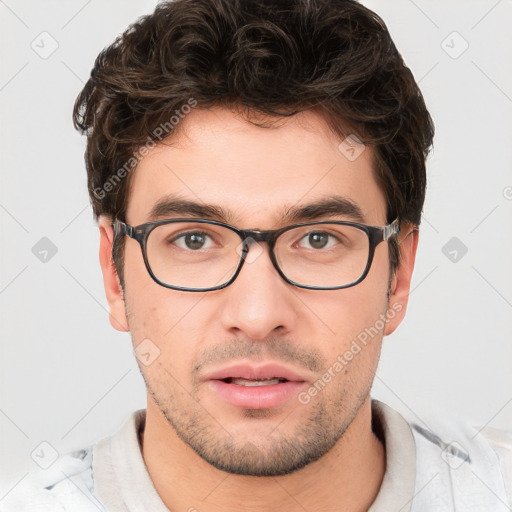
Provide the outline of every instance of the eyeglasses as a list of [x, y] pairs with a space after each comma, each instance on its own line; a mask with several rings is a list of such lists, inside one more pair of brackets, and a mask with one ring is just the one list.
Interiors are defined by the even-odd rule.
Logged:
[[295, 224], [276, 230], [242, 230], [228, 224], [212, 220], [179, 218], [150, 222], [134, 227], [116, 219], [113, 224], [116, 244], [120, 236], [129, 236], [140, 244], [146, 268], [155, 282], [164, 287], [177, 290], [196, 292], [212, 291], [224, 288], [233, 283], [246, 261], [250, 263], [249, 250], [257, 242], [268, 242], [270, 259], [280, 275], [287, 283], [302, 288], [318, 290], [331, 290], [347, 288], [360, 283], [367, 275], [372, 263], [376, 246], [399, 232], [400, 228], [398, 219], [383, 227], [369, 226], [347, 221], [323, 221]]

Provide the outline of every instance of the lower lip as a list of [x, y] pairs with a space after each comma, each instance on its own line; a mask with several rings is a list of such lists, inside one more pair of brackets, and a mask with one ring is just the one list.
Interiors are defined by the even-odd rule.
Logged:
[[289, 381], [277, 384], [258, 386], [246, 386], [229, 383], [218, 380], [209, 380], [210, 387], [224, 399], [231, 404], [238, 407], [249, 409], [268, 409], [278, 407], [295, 395], [297, 395], [300, 389], [304, 386], [305, 382]]

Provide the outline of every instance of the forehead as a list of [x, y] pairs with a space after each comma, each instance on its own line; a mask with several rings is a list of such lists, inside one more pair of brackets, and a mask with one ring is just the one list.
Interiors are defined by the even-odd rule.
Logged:
[[306, 111], [289, 118], [280, 119], [273, 127], [262, 127], [252, 124], [233, 111], [219, 106], [208, 110], [195, 108], [180, 120], [179, 129], [161, 144], [151, 149], [132, 173], [126, 218], [130, 224], [139, 224], [148, 221], [157, 204], [169, 197], [211, 206], [216, 206], [229, 216], [229, 221], [241, 227], [266, 229], [278, 225], [284, 213], [334, 196], [351, 202], [362, 211], [363, 221], [376, 224], [385, 222], [385, 198], [374, 177], [371, 147], [358, 147], [358, 158], [353, 158], [354, 152], [347, 153], [343, 138], [334, 134], [320, 115], [311, 111]]

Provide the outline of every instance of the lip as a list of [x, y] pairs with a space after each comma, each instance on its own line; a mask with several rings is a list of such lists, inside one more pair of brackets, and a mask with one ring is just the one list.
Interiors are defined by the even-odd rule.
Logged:
[[[281, 365], [273, 363], [268, 363], [262, 365], [236, 364], [213, 372], [205, 378], [206, 383], [211, 391], [225, 401], [236, 407], [248, 409], [269, 409], [281, 406], [300, 391], [306, 384], [306, 379], [295, 372]], [[286, 381], [275, 384], [260, 386], [245, 386], [223, 381], [229, 378], [240, 378], [258, 380], [274, 378], [286, 379]]]
[[304, 382], [307, 380], [297, 373], [279, 364], [273, 363], [267, 363], [262, 365], [237, 364], [226, 367], [213, 372], [206, 376], [205, 380], [221, 380], [232, 377], [236, 378], [255, 379], [253, 380], [261, 379], [278, 378], [285, 379], [292, 382]]

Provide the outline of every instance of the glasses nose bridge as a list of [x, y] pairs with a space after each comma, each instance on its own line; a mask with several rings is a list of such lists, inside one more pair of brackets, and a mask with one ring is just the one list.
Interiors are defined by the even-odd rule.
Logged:
[[245, 246], [249, 249], [250, 245], [255, 242], [264, 242], [269, 243], [269, 247], [272, 248], [276, 237], [275, 235], [278, 230], [244, 230], [241, 232], [243, 241]]
[[261, 243], [263, 242], [268, 244], [268, 255], [273, 265], [279, 273], [281, 273], [274, 255], [274, 250], [275, 242], [277, 238], [278, 230], [243, 230], [239, 233], [242, 239], [243, 249], [242, 259], [245, 260], [244, 254], [247, 255], [250, 249], [251, 245]]
[[268, 256], [272, 265], [281, 277], [286, 280], [279, 266], [274, 253], [274, 248], [276, 240], [279, 234], [280, 230], [240, 230], [239, 233], [242, 243], [243, 248], [240, 254], [241, 258], [240, 270], [243, 265], [246, 261], [251, 245], [261, 243], [263, 242], [268, 243]]

